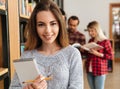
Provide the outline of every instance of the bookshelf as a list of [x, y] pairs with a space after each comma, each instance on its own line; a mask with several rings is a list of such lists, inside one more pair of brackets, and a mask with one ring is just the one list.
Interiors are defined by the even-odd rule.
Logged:
[[8, 73], [8, 68], [0, 68], [0, 76], [2, 76], [7, 73]]
[[27, 23], [27, 19], [25, 17], [24, 21], [23, 19], [20, 19], [20, 53], [21, 55], [24, 50], [25, 39], [24, 35], [25, 29], [25, 27]]
[[[20, 40], [19, 27], [19, 18], [18, 5], [18, 1], [20, 0], [14, 0], [10, 1], [12, 0], [8, 0], [8, 21], [9, 25], [8, 23], [9, 27], [9, 34], [8, 32], [9, 38], [9, 43], [10, 47], [9, 45], [10, 58], [8, 59], [10, 59], [9, 63], [10, 67], [9, 65], [10, 69], [10, 79], [12, 79], [14, 74], [14, 71], [13, 60], [18, 59], [20, 56], [20, 42], [19, 38]], [[14, 11], [13, 9], [14, 7]]]
[[3, 4], [1, 7], [0, 5], [0, 10], [5, 10], [5, 6]]
[[36, 3], [36, 1], [34, 0], [19, 0], [18, 4], [19, 2], [19, 9], [18, 7], [19, 11], [19, 22], [20, 32], [19, 30], [20, 34], [20, 54], [24, 51], [24, 47], [25, 39], [24, 35], [25, 27], [30, 16], [32, 12], [34, 7], [35, 7]]
[[34, 0], [19, 0], [19, 10], [20, 18], [22, 18], [29, 19], [29, 15], [30, 16], [32, 12], [34, 7], [35, 7], [36, 3]]
[[120, 16], [120, 12], [119, 14], [120, 10], [119, 7], [120, 9], [120, 2], [116, 3], [118, 2], [114, 3], [110, 3], [109, 8], [109, 18], [110, 16], [109, 21], [110, 19], [109, 28], [110, 28], [109, 31], [110, 35], [109, 33], [110, 38], [114, 40], [114, 58], [116, 62], [119, 61], [120, 61], [120, 18], [119, 20]]
[[[8, 89], [10, 77], [9, 79], [9, 70], [8, 72], [9, 68], [9, 48], [8, 33], [8, 23], [7, 19], [8, 15], [7, 10], [7, 0], [0, 0], [0, 81], [3, 83], [0, 83], [0, 85], [1, 89]], [[4, 87], [1, 87], [2, 86]]]
[[5, 6], [6, 2], [6, 0], [0, 0], [0, 10], [6, 10]]
[[29, 18], [30, 17], [22, 14], [20, 14], [20, 18], [23, 19], [24, 19], [28, 20]]

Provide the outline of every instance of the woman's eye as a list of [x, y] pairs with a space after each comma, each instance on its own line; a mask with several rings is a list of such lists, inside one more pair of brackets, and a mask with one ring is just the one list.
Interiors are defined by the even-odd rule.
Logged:
[[51, 23], [52, 27], [53, 26], [57, 25], [57, 23]]
[[40, 27], [44, 26], [44, 24], [38, 24], [39, 28]]

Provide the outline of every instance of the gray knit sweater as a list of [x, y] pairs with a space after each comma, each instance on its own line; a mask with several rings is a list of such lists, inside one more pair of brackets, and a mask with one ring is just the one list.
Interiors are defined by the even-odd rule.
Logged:
[[[82, 61], [80, 53], [77, 49], [71, 46], [69, 46], [61, 50], [55, 54], [48, 56], [38, 53], [38, 51], [37, 50], [27, 51], [26, 51], [22, 54], [21, 58], [35, 58], [36, 62], [37, 60], [37, 65], [41, 74], [44, 76], [48, 76], [51, 75], [53, 76], [52, 80], [48, 81], [47, 80], [48, 88], [46, 89], [83, 89], [83, 76]], [[20, 83], [17, 75], [16, 72], [11, 83], [9, 89], [22, 89], [23, 86]]]

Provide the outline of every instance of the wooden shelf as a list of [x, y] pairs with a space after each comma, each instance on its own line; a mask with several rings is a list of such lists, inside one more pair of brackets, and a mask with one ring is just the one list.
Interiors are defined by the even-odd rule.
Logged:
[[4, 74], [8, 73], [8, 68], [0, 68], [0, 76], [4, 75]]
[[30, 16], [28, 16], [20, 14], [20, 17], [24, 19], [29, 19]]
[[0, 6], [0, 10], [6, 10], [4, 5], [2, 6]]
[[18, 1], [22, 1], [20, 0], [14, 0], [10, 1], [12, 0], [7, 0], [8, 10], [7, 10], [9, 14], [8, 15], [8, 19], [9, 33], [8, 31], [9, 35], [8, 33], [9, 37], [9, 40], [8, 38], [9, 42], [9, 54], [10, 52], [9, 57], [9, 63], [10, 69], [9, 67], [10, 76], [9, 76], [11, 80], [13, 78], [14, 72], [13, 60], [20, 58], [20, 35], [19, 31], [20, 33], [19, 25], [19, 21], [20, 23], [19, 18], [19, 10], [18, 5], [19, 7]]
[[[9, 78], [8, 80], [9, 75], [8, 72], [8, 68], [0, 68], [0, 81], [4, 81], [4, 85], [3, 83], [4, 87], [4, 89], [8, 89], [9, 83]], [[1, 89], [2, 88], [3, 89], [3, 87], [0, 88]], [[0, 84], [0, 86], [1, 86], [1, 85]]]

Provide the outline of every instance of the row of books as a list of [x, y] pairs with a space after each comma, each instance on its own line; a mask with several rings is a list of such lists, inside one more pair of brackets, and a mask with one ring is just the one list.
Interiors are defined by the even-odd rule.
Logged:
[[21, 22], [20, 25], [20, 45], [21, 55], [23, 51], [24, 53], [24, 44], [26, 40], [25, 39], [24, 35], [25, 27], [27, 22]]
[[6, 0], [0, 0], [0, 9], [5, 10], [5, 8]]
[[0, 6], [5, 6], [5, 2], [7, 1], [3, 0], [0, 0]]
[[31, 12], [32, 12], [34, 7], [35, 7], [36, 3], [34, 0], [19, 0], [20, 10], [20, 15], [29, 16], [30, 16]]

